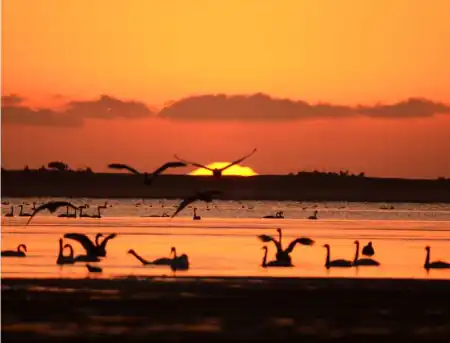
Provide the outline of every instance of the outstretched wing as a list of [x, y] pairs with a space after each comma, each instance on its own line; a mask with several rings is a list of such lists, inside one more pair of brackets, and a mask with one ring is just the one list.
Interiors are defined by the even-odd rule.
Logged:
[[222, 168], [219, 169], [222, 171], [223, 171], [233, 166], [234, 165], [241, 163], [243, 161], [248, 158], [252, 155], [257, 151], [256, 147], [252, 152], [234, 161], [228, 165]]
[[164, 164], [157, 169], [151, 174], [155, 176], [158, 175], [167, 169], [170, 168], [184, 167], [188, 165], [187, 164], [183, 162], [179, 161], [175, 161], [171, 162], [168, 162]]
[[210, 171], [213, 171], [213, 169], [209, 168], [208, 167], [198, 163], [187, 161], [180, 158], [176, 155], [174, 155], [175, 158], [184, 163], [189, 164], [190, 164], [199, 168], [201, 168], [206, 169]]
[[114, 238], [118, 235], [115, 233], [109, 235], [104, 238], [100, 245], [100, 247], [101, 245], [104, 249], [109, 240]]
[[185, 208], [190, 204], [194, 202], [199, 199], [196, 197], [190, 197], [185, 199], [184, 199], [180, 204], [176, 211], [175, 212], [171, 217], [173, 218], [174, 217]]
[[271, 236], [263, 234], [261, 235], [259, 235], [258, 238], [263, 242], [273, 242], [275, 244], [277, 251], [278, 252], [282, 251], [281, 245], [280, 242], [279, 242]]
[[89, 255], [90, 253], [90, 252], [94, 251], [96, 247], [95, 245], [86, 235], [77, 233], [68, 233], [64, 235], [64, 238], [71, 239], [78, 241], [84, 248]]
[[303, 238], [298, 238], [294, 240], [290, 243], [285, 251], [288, 254], [290, 254], [293, 250], [298, 242], [298, 244], [300, 244], [309, 246], [314, 245], [314, 240], [311, 239], [306, 237], [301, 237]]
[[78, 209], [78, 208], [69, 202], [65, 201], [54, 201], [43, 204], [34, 210], [26, 224], [27, 225], [31, 222], [32, 218], [38, 213], [44, 210], [48, 210], [52, 213], [53, 213], [58, 209], [61, 207], [70, 207], [76, 210]]
[[113, 163], [108, 165], [108, 168], [115, 169], [123, 170], [124, 169], [129, 171], [135, 174], [141, 174], [140, 172], [128, 165], [124, 164], [117, 163]]

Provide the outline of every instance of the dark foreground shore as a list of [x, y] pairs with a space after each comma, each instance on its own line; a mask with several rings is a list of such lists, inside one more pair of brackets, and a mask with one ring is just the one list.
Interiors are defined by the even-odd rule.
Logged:
[[70, 280], [54, 279], [41, 280], [23, 279], [2, 279], [2, 342], [56, 341], [73, 342], [77, 340], [102, 342], [120, 339], [127, 341], [223, 341], [242, 340], [246, 341], [349, 342], [378, 342], [390, 338], [412, 342], [450, 341], [450, 281], [427, 280], [305, 279], [175, 279]]
[[2, 196], [9, 197], [79, 197], [102, 198], [183, 198], [203, 189], [217, 189], [224, 193], [217, 198], [225, 200], [335, 201], [372, 202], [430, 202], [450, 203], [450, 179], [426, 180], [376, 178], [352, 175], [348, 176], [332, 173], [303, 173], [299, 175], [263, 175], [251, 177], [199, 177], [184, 175], [160, 175], [151, 187], [144, 185], [141, 175], [63, 171], [31, 171], [1, 171]]

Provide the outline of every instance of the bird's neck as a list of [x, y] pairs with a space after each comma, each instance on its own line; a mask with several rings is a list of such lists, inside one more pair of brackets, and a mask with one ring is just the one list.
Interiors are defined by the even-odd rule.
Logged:
[[326, 247], [327, 252], [326, 259], [326, 266], [329, 266], [330, 262], [330, 247]]
[[356, 243], [356, 250], [354, 259], [355, 263], [358, 259], [359, 255], [359, 243]]
[[142, 264], [149, 264], [151, 263], [140, 256], [134, 251], [131, 251], [133, 252], [129, 252], [134, 256], [135, 256], [135, 258], [139, 260]]
[[265, 251], [262, 262], [262, 266], [265, 267], [267, 266], [267, 256], [268, 252], [266, 248]]
[[430, 250], [427, 250], [425, 262], [425, 267], [429, 266], [430, 262]]

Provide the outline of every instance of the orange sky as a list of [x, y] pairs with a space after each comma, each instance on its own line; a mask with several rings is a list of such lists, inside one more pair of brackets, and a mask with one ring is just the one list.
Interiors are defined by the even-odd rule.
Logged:
[[[43, 107], [61, 105], [73, 101], [93, 101], [104, 95], [126, 101], [143, 103], [155, 112], [165, 104], [195, 95], [224, 93], [231, 95], [263, 93], [272, 97], [349, 106], [391, 104], [415, 96], [450, 105], [450, 43], [449, 0], [314, 1], [290, 0], [162, 1], [144, 0], [2, 0], [2, 95], [16, 94], [26, 99], [19, 106]], [[407, 110], [415, 113], [387, 112], [393, 119], [349, 115], [339, 119], [321, 114], [305, 120], [287, 120], [274, 117], [281, 105], [256, 122], [245, 117], [248, 111], [260, 115], [268, 106], [257, 107], [258, 101], [221, 102], [216, 108], [197, 104], [188, 113], [183, 109], [164, 119], [142, 113], [142, 117], [135, 118], [124, 108], [130, 104], [107, 105], [108, 110], [121, 115], [107, 120], [108, 111], [96, 118], [88, 118], [76, 125], [36, 125], [25, 113], [17, 123], [18, 110], [6, 117], [7, 110], [2, 111], [2, 164], [7, 167], [39, 166], [53, 159], [62, 159], [74, 167], [91, 166], [96, 170], [104, 170], [107, 163], [120, 160], [144, 169], [151, 169], [176, 153], [203, 163], [232, 160], [258, 146], [258, 152], [246, 162], [259, 173], [284, 173], [313, 168], [331, 170], [343, 168], [372, 175], [422, 177], [450, 176], [450, 111], [430, 110], [432, 115], [415, 107]], [[68, 115], [79, 120], [99, 109], [84, 103]], [[246, 102], [242, 117], [227, 122], [220, 116], [227, 111], [238, 113]], [[193, 118], [203, 111], [213, 119]]]

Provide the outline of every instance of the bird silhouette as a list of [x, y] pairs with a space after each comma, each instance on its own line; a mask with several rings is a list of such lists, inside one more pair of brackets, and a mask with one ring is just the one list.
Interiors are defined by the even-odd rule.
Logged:
[[223, 171], [224, 171], [229, 168], [244, 161], [244, 160], [248, 158], [252, 155], [257, 151], [256, 147], [252, 152], [232, 162], [226, 166], [221, 168], [215, 168], [213, 169], [201, 164], [194, 162], [187, 161], [183, 159], [182, 159], [176, 155], [173, 156], [180, 161], [197, 167], [200, 168], [208, 170], [212, 172], [213, 176], [218, 177], [222, 176]]
[[17, 248], [17, 250], [5, 250], [1, 251], [1, 256], [4, 257], [26, 257], [27, 248], [25, 244], [20, 244]]
[[354, 241], [354, 243], [356, 246], [356, 250], [353, 262], [353, 266], [380, 266], [380, 264], [378, 261], [368, 258], [363, 258], [359, 259], [359, 250], [360, 244], [358, 240]]
[[86, 266], [89, 272], [92, 273], [101, 273], [103, 271], [101, 267], [95, 266], [89, 265], [91, 264], [86, 264]]
[[267, 258], [268, 250], [267, 246], [263, 246], [262, 249], [265, 250], [261, 266], [265, 268], [270, 267], [293, 267], [293, 266], [290, 260], [289, 261], [285, 260], [278, 260], [278, 259], [271, 261], [267, 262]]
[[52, 201], [41, 205], [35, 209], [28, 220], [26, 225], [28, 225], [34, 216], [40, 212], [44, 210], [47, 210], [53, 213], [61, 207], [70, 207], [74, 209], [75, 211], [78, 208], [69, 202], [65, 201]]
[[284, 213], [283, 211], [279, 211], [274, 215], [268, 215], [261, 217], [263, 218], [270, 219], [268, 218], [275, 219], [284, 219]]
[[368, 256], [370, 257], [374, 255], [375, 253], [372, 243], [373, 242], [368, 242], [368, 244], [367, 245], [363, 247], [362, 251], [362, 255]]
[[109, 164], [108, 167], [112, 169], [117, 169], [122, 170], [124, 169], [129, 171], [132, 173], [139, 175], [144, 175], [144, 183], [147, 185], [151, 185], [153, 181], [153, 179], [164, 171], [170, 168], [174, 168], [183, 167], [187, 166], [187, 164], [183, 162], [179, 161], [171, 161], [173, 162], [168, 162], [164, 164], [151, 173], [150, 174], [146, 172], [144, 173], [139, 172], [139, 171], [132, 167], [126, 164], [116, 163]]
[[[147, 260], [138, 254], [136, 252], [134, 249], [131, 249], [127, 252], [132, 255], [144, 265], [166, 265], [170, 266], [172, 262], [173, 257], [164, 257], [156, 259], [152, 261]], [[176, 253], [174, 247], [172, 247], [171, 250], [171, 255]]]
[[[74, 264], [75, 262], [73, 253], [73, 249], [71, 249], [71, 245], [69, 244], [67, 244], [63, 246], [63, 239], [59, 239], [59, 253], [56, 262], [56, 264], [60, 265], [69, 264]], [[70, 251], [69, 255], [65, 256], [63, 253], [66, 248], [68, 248], [71, 250]]]
[[449, 269], [450, 267], [450, 263], [442, 261], [436, 261], [430, 262], [430, 252], [431, 248], [428, 246], [426, 246], [425, 249], [427, 251], [426, 255], [426, 259], [424, 264], [424, 268], [427, 270], [432, 269]]
[[103, 236], [103, 234], [99, 233], [96, 235], [95, 242], [91, 241], [86, 235], [77, 233], [68, 233], [64, 235], [64, 238], [76, 240], [83, 246], [87, 253], [87, 256], [96, 257], [94, 256], [101, 257], [106, 257], [106, 245], [110, 239], [114, 238], [118, 235], [114, 233], [105, 237], [101, 243], [99, 242], [99, 238]]
[[352, 267], [353, 265], [352, 261], [343, 259], [330, 260], [330, 248], [329, 244], [325, 244], [324, 247], [326, 248], [327, 252], [325, 266], [328, 269], [332, 267]]
[[279, 236], [278, 240], [277, 240], [271, 236], [263, 234], [257, 237], [263, 242], [273, 242], [275, 245], [277, 250], [276, 257], [276, 261], [284, 261], [291, 262], [290, 254], [293, 250], [295, 248], [296, 244], [300, 244], [310, 246], [315, 244], [314, 240], [306, 237], [297, 238], [290, 242], [290, 243], [286, 249], [282, 249], [282, 231], [279, 227], [277, 230]]
[[171, 217], [173, 218], [174, 217], [185, 208], [190, 204], [198, 200], [207, 202], [208, 203], [213, 201], [213, 197], [217, 195], [222, 194], [222, 192], [217, 190], [210, 190], [206, 191], [200, 191], [198, 192], [194, 195], [182, 200], [177, 209]]

